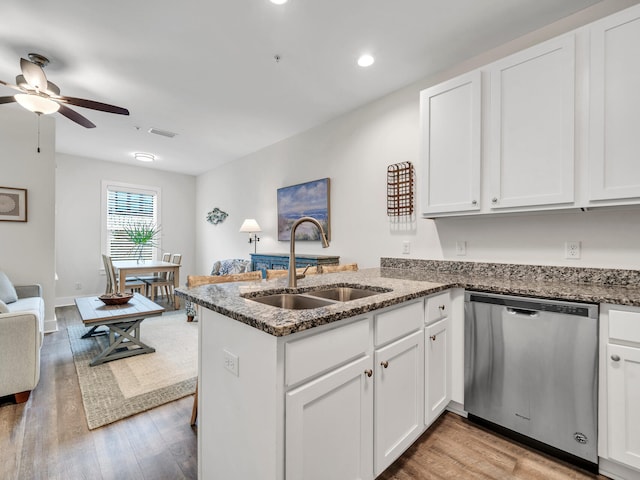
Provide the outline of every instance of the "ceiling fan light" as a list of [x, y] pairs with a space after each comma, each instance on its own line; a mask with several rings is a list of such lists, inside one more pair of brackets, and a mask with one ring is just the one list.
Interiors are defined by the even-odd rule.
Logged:
[[144, 162], [152, 162], [155, 160], [155, 156], [153, 154], [147, 153], [136, 152], [135, 154], [134, 152], [134, 158], [137, 160]]
[[30, 111], [39, 114], [51, 114], [57, 112], [61, 106], [57, 102], [37, 95], [27, 94], [17, 94], [13, 97], [21, 106]]

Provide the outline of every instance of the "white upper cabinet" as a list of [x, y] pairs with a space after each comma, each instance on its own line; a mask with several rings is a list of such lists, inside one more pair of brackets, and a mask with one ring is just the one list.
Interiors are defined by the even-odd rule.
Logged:
[[422, 91], [420, 95], [421, 127], [421, 161], [423, 169], [422, 213], [427, 214], [449, 212], [476, 211], [480, 209], [481, 124], [481, 71], [474, 71]]
[[640, 122], [640, 58], [637, 47], [640, 43], [640, 8], [634, 7], [595, 23], [591, 29], [590, 125], [589, 164], [589, 201], [615, 200], [635, 198], [633, 203], [637, 203], [640, 196], [640, 162], [638, 158], [640, 150], [640, 136], [638, 129]]
[[489, 65], [490, 89], [489, 173], [490, 177], [489, 200], [491, 209], [552, 205], [565, 203], [569, 204], [574, 201], [575, 45], [574, 36], [570, 35], [543, 43], [515, 54]]

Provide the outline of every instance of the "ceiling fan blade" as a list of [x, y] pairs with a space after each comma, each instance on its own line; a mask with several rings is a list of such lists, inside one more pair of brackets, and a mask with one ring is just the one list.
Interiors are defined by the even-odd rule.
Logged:
[[64, 96], [60, 98], [56, 98], [57, 101], [77, 106], [106, 112], [111, 113], [123, 115], [129, 115], [129, 111], [125, 108], [115, 106], [95, 101], [77, 98], [73, 97], [68, 97]]
[[11, 103], [16, 101], [14, 97], [12, 96], [7, 96], [3, 97], [0, 97], [0, 104], [2, 104]]
[[97, 126], [85, 117], [64, 105], [60, 105], [58, 112], [66, 117], [71, 120], [86, 128], [94, 128]]
[[13, 89], [21, 92], [24, 93], [24, 92], [21, 88], [16, 85], [11, 84], [0, 80], [0, 84]]
[[23, 75], [28, 84], [39, 91], [43, 91], [47, 89], [48, 82], [47, 81], [46, 76], [42, 68], [34, 63], [28, 60], [21, 58], [20, 64]]

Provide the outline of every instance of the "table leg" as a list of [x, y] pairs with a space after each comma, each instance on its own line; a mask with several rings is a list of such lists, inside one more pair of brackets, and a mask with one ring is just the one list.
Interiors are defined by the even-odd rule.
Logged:
[[179, 282], [179, 267], [178, 267], [174, 269], [174, 273], [173, 277], [174, 281], [174, 290], [173, 294], [174, 298], [174, 307], [176, 310], [179, 309], [180, 304], [178, 296], [175, 293], [175, 289], [179, 287], [180, 283]]
[[125, 269], [120, 269], [119, 272], [119, 281], [118, 292], [120, 293], [124, 293], [126, 289], [126, 278], [128, 274], [127, 270]]
[[[109, 346], [91, 361], [90, 366], [95, 366], [109, 361], [136, 355], [155, 352], [155, 348], [149, 346], [141, 341], [140, 336], [140, 325], [144, 318], [133, 321], [107, 325], [109, 329]], [[140, 347], [131, 349], [127, 348], [132, 343]], [[117, 350], [122, 345], [125, 349]]]

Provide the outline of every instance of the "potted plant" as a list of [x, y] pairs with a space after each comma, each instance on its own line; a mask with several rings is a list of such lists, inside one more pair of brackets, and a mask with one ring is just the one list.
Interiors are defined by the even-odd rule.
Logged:
[[152, 222], [144, 223], [139, 223], [132, 224], [124, 226], [124, 232], [133, 244], [132, 251], [137, 258], [138, 263], [144, 262], [143, 255], [145, 247], [153, 247], [157, 246], [157, 237], [161, 228]]

